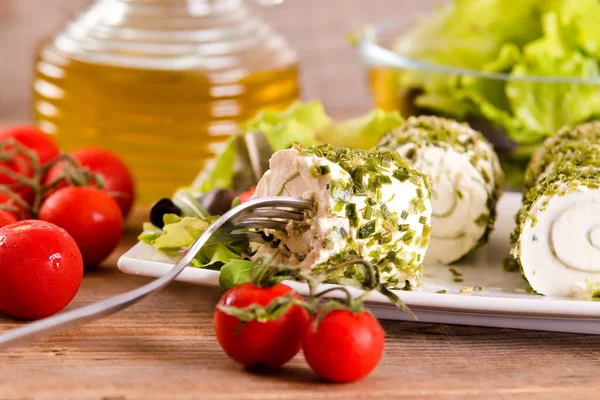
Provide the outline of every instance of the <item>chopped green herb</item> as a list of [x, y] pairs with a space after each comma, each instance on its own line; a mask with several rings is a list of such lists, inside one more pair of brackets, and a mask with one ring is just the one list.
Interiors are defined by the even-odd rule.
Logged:
[[474, 221], [475, 224], [479, 226], [486, 226], [490, 220], [490, 215], [487, 213], [483, 213], [477, 217]]
[[328, 174], [331, 172], [329, 166], [325, 165], [319, 165], [315, 164], [310, 168], [310, 172], [313, 177], [316, 177]]
[[463, 275], [463, 274], [459, 272], [455, 269], [453, 268], [449, 268], [449, 270], [453, 276], [458, 277], [464, 276]]
[[284, 181], [277, 195], [280, 196], [284, 194], [285, 190], [287, 190], [286, 187], [287, 184], [295, 179], [301, 175], [299, 174], [301, 173], [297, 172], [293, 174]]
[[373, 220], [361, 226], [358, 231], [357, 237], [360, 239], [364, 239], [370, 236], [375, 232], [376, 226], [376, 220]]
[[356, 204], [352, 203], [346, 205], [345, 209], [346, 211], [346, 215], [349, 221], [351, 226], [356, 227], [358, 226], [358, 217], [357, 213]]

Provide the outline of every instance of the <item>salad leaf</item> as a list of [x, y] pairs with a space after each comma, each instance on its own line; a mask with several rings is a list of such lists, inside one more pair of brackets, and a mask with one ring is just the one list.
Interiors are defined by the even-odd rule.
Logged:
[[306, 103], [296, 102], [282, 112], [275, 112], [267, 110], [262, 111], [253, 119], [247, 122], [242, 126], [245, 132], [259, 131], [263, 133], [269, 142], [274, 151], [290, 148], [293, 143], [309, 146], [317, 143], [315, 133], [320, 130], [331, 124], [331, 119], [327, 116], [321, 103], [317, 100]]
[[294, 143], [309, 145], [316, 143], [316, 132], [331, 124], [331, 119], [326, 115], [321, 103], [316, 101], [305, 103], [297, 102], [293, 104], [286, 110], [279, 112], [264, 110], [253, 119], [246, 122], [243, 126], [244, 132], [231, 138], [226, 144], [220, 155], [200, 173], [192, 186], [204, 193], [216, 188], [227, 189], [236, 192], [241, 192], [256, 184], [262, 175], [268, 168], [268, 160], [275, 151], [288, 148]]
[[142, 233], [138, 236], [138, 240], [145, 243], [150, 244], [165, 233], [162, 230], [149, 222], [143, 222], [143, 229]]
[[210, 217], [210, 213], [206, 210], [202, 206], [197, 199], [201, 193], [197, 189], [191, 188], [179, 188], [175, 193], [172, 198], [173, 203], [181, 210], [182, 216], [191, 217], [196, 217], [204, 219]]
[[[143, 228], [143, 232], [139, 235], [138, 239], [169, 255], [174, 257], [178, 256], [190, 246], [210, 225], [213, 218], [180, 217], [174, 214], [165, 214], [164, 219], [165, 226], [162, 230], [150, 223], [144, 223]], [[242, 255], [242, 250], [232, 245], [225, 243], [215, 243], [204, 246], [196, 256], [192, 262], [193, 266], [200, 268], [219, 266], [233, 260], [241, 259]]]
[[203, 192], [207, 192], [214, 188], [220, 188], [232, 190], [234, 173], [231, 167], [235, 163], [236, 149], [236, 137], [232, 137], [227, 142], [217, 158], [207, 164], [202, 172], [200, 172], [193, 185], [194, 187], [198, 186]]
[[570, 43], [572, 47], [576, 47], [582, 50], [589, 56], [600, 59], [600, 2], [597, 0], [562, 0], [556, 2], [555, 10], [560, 19], [560, 24], [566, 33], [565, 37]]
[[365, 149], [371, 148], [375, 146], [383, 135], [389, 132], [403, 123], [403, 120], [398, 111], [387, 112], [380, 109], [376, 109], [368, 114], [337, 123], [332, 124], [318, 132], [317, 136], [320, 142], [324, 143], [328, 143], [338, 147]]
[[[506, 92], [514, 114], [533, 135], [550, 136], [565, 124], [569, 125], [586, 120], [600, 113], [600, 93], [597, 84], [530, 82], [514, 80], [507, 83]], [[557, 13], [551, 12], [544, 15], [544, 37], [525, 46], [522, 59], [513, 68], [512, 75], [516, 77], [532, 75], [583, 78], [598, 78], [600, 74], [597, 61], [569, 47], [563, 37]]]
[[223, 265], [219, 277], [219, 285], [225, 289], [229, 289], [239, 284], [249, 282], [250, 280], [250, 273], [254, 267], [255, 263], [245, 260], [232, 260]]
[[195, 257], [192, 263], [195, 267], [202, 268], [218, 265], [219, 266], [223, 265], [233, 260], [237, 260], [241, 259], [241, 252], [239, 249], [224, 243], [214, 243], [216, 244], [205, 245]]
[[548, 0], [520, 0], [516, 6], [513, 0], [454, 0], [441, 7], [418, 23], [415, 27], [397, 40], [393, 47], [394, 51], [406, 56], [438, 64], [478, 69], [497, 57], [500, 48], [508, 42], [521, 46], [541, 36], [542, 31], [539, 17]]
[[164, 219], [165, 225], [163, 229], [163, 235], [151, 241], [152, 246], [160, 250], [180, 250], [185, 249], [191, 245], [209, 226], [210, 222], [200, 218], [188, 217], [180, 217], [173, 214], [167, 214]]

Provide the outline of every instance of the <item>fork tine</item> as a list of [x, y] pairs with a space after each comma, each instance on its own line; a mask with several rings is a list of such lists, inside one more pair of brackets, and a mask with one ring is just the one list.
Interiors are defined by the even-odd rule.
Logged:
[[285, 197], [282, 196], [278, 197], [261, 198], [252, 200], [252, 204], [246, 205], [245, 210], [254, 210], [268, 207], [287, 208], [303, 210], [309, 210], [313, 208], [313, 202], [310, 200], [302, 199], [294, 197]]
[[304, 214], [303, 212], [287, 210], [261, 208], [252, 211], [252, 216], [254, 217], [283, 219], [294, 220], [298, 221], [304, 219]]
[[248, 218], [236, 223], [236, 227], [241, 228], [259, 228], [268, 229], [285, 230], [285, 228], [290, 221], [280, 221], [268, 219], [260, 218]]

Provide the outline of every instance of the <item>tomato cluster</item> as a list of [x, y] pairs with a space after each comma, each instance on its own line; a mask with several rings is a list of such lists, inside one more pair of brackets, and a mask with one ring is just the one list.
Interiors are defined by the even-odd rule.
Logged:
[[[280, 283], [270, 287], [259, 287], [251, 281], [234, 287], [225, 293], [218, 303], [214, 318], [214, 325], [216, 336], [221, 346], [228, 356], [246, 367], [265, 366], [271, 368], [279, 367], [290, 360], [302, 349], [306, 360], [315, 373], [328, 380], [335, 382], [353, 382], [366, 376], [375, 368], [382, 356], [384, 347], [384, 332], [376, 319], [367, 311], [361, 308], [355, 310], [343, 307], [327, 311], [317, 311], [311, 318], [308, 311], [299, 304], [293, 304], [281, 315], [276, 315], [271, 318], [264, 308], [286, 296], [290, 299], [300, 299], [300, 296], [287, 285]], [[230, 310], [248, 310], [258, 307], [262, 310], [258, 317], [247, 322]]]
[[118, 245], [122, 232], [124, 219], [130, 211], [134, 200], [134, 181], [128, 168], [117, 156], [103, 149], [87, 149], [64, 154], [49, 136], [31, 126], [16, 126], [0, 132], [0, 310], [16, 318], [35, 319], [50, 315], [64, 308], [73, 298], [81, 282], [84, 265], [95, 265], [103, 261]]

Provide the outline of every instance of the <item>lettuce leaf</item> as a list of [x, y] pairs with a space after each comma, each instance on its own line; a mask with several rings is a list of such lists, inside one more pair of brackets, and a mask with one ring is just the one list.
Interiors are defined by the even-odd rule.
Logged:
[[354, 148], [361, 149], [368, 149], [374, 147], [383, 135], [389, 132], [403, 123], [403, 120], [398, 111], [387, 112], [380, 109], [376, 109], [368, 114], [332, 124], [317, 133], [317, 137], [321, 143], [328, 143], [338, 147]]
[[[158, 237], [152, 239], [148, 242], [156, 249], [171, 252], [175, 251], [178, 252], [186, 250], [208, 227], [211, 223], [201, 218], [187, 217], [180, 217], [174, 214], [165, 214], [164, 219], [165, 225], [162, 230], [162, 234]], [[143, 232], [140, 241], [147, 237]]]
[[250, 274], [255, 265], [255, 262], [244, 260], [232, 260], [223, 265], [219, 277], [219, 282], [220, 286], [226, 289], [229, 289], [239, 284], [252, 281], [251, 280]]
[[309, 146], [317, 143], [316, 136], [316, 132], [331, 124], [331, 119], [325, 112], [323, 106], [320, 102], [315, 100], [308, 103], [296, 102], [287, 109], [281, 112], [275, 112], [267, 110], [262, 111], [253, 119], [244, 123], [243, 128], [245, 132], [259, 131], [263, 133], [266, 137], [274, 151], [290, 148], [293, 143]]
[[394, 44], [393, 49], [400, 54], [421, 60], [439, 64], [478, 69], [497, 57], [500, 48], [508, 42], [521, 46], [541, 36], [542, 32], [540, 18], [541, 13], [546, 6], [547, 0], [519, 0], [518, 5], [512, 0], [454, 0], [439, 8], [433, 13], [420, 21]]
[[296, 102], [284, 111], [279, 112], [268, 110], [263, 110], [254, 118], [243, 124], [243, 133], [233, 137], [227, 142], [219, 156], [200, 173], [192, 186], [197, 188], [204, 193], [216, 188], [231, 190], [237, 193], [244, 191], [256, 183], [268, 168], [268, 161], [273, 152], [291, 147], [294, 142], [306, 146], [317, 143], [316, 132], [331, 124], [331, 120], [326, 114], [321, 103], [316, 101], [306, 103]]
[[560, 19], [560, 23], [562, 28], [566, 33], [565, 37], [571, 46], [580, 49], [589, 56], [600, 59], [600, 2], [597, 0], [563, 0], [556, 1], [555, 10]]
[[192, 262], [192, 265], [198, 268], [203, 268], [217, 266], [221, 266], [233, 260], [237, 260], [241, 259], [241, 251], [237, 248], [224, 243], [217, 243], [204, 246], [196, 256]]
[[[164, 219], [165, 225], [163, 229], [157, 227], [150, 223], [144, 223], [143, 228], [143, 232], [139, 235], [138, 239], [143, 242], [151, 245], [155, 248], [173, 257], [177, 257], [189, 247], [210, 225], [215, 218], [209, 218], [205, 219], [193, 217], [180, 217], [174, 214], [165, 214]], [[196, 256], [192, 262], [193, 266], [200, 268], [220, 266], [232, 260], [241, 259], [241, 249], [226, 243], [215, 243], [204, 246]]]
[[[507, 83], [506, 92], [514, 116], [523, 123], [532, 136], [550, 136], [564, 125], [570, 125], [587, 120], [600, 113], [600, 92], [597, 84], [530, 82], [514, 80]], [[532, 75], [583, 78], [598, 78], [600, 74], [597, 61], [568, 46], [568, 41], [564, 39], [565, 32], [560, 27], [558, 14], [549, 11], [544, 17], [544, 37], [525, 46], [522, 59], [513, 67], [512, 75], [516, 77]]]

